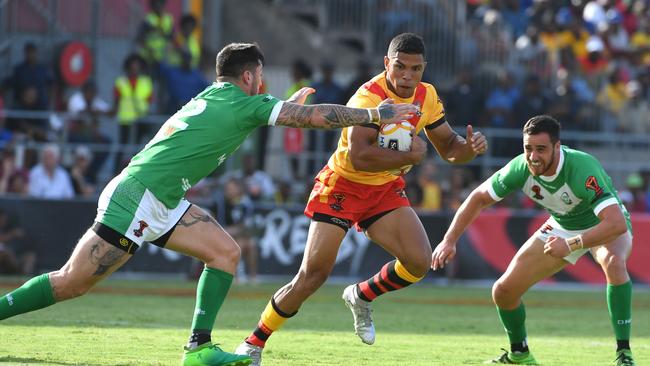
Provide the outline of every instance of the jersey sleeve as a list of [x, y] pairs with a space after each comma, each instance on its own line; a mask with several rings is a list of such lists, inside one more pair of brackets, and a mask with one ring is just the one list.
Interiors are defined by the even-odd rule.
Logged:
[[580, 156], [577, 164], [571, 164], [576, 167], [572, 175], [571, 173], [570, 187], [576, 194], [580, 198], [589, 202], [591, 208], [596, 216], [606, 207], [618, 203], [615, 192], [612, 192], [612, 185], [610, 179], [599, 162], [594, 158], [585, 154], [585, 157]]
[[506, 166], [505, 166], [491, 176], [488, 181], [487, 189], [492, 199], [497, 201], [501, 200], [506, 196], [514, 191], [523, 187], [529, 174], [523, 155], [521, 155], [510, 161]]
[[[351, 97], [347, 104], [348, 107], [357, 108], [376, 108], [381, 102], [380, 98], [374, 94], [363, 91], [361, 89]], [[366, 127], [379, 128], [379, 123], [366, 123], [368, 124], [360, 125]]]
[[444, 106], [434, 86], [429, 84], [427, 87], [427, 96], [425, 100], [425, 104], [423, 107], [424, 110], [423, 113], [427, 121], [424, 127], [429, 130], [438, 127], [446, 121], [445, 116], [445, 111]]
[[239, 112], [246, 116], [245, 118], [241, 118], [243, 127], [256, 127], [266, 125], [274, 125], [279, 115], [281, 109], [284, 102], [268, 94], [261, 94], [252, 96], [246, 98], [246, 102], [241, 105]]

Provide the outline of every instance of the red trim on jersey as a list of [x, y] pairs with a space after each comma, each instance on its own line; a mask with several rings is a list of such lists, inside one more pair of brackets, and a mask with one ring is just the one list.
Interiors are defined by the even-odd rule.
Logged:
[[[425, 100], [426, 96], [426, 88], [423, 83], [419, 83], [415, 91], [415, 96], [412, 104], [418, 106], [421, 110], [424, 105]], [[408, 120], [415, 128], [417, 126], [420, 120], [422, 114], [418, 113]]]
[[388, 97], [384, 89], [377, 83], [373, 81], [368, 81], [361, 87], [378, 96], [379, 96], [382, 101], [388, 98]]

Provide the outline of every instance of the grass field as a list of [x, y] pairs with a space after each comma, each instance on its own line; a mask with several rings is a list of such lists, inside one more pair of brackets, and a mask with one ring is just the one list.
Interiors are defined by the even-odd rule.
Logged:
[[[263, 359], [263, 365], [477, 365], [499, 354], [501, 347], [507, 346], [507, 340], [497, 317], [487, 288], [443, 288], [422, 284], [378, 299], [374, 305], [374, 317], [377, 330], [377, 342], [372, 346], [363, 345], [353, 333], [351, 315], [339, 297], [344, 285], [326, 285], [304, 305], [299, 314], [270, 338]], [[186, 340], [193, 310], [193, 282], [148, 282], [108, 281], [86, 296], [36, 312], [0, 322], [0, 365], [178, 365], [182, 346]], [[530, 347], [542, 365], [611, 365], [614, 355], [614, 343], [603, 290], [579, 292], [538, 290], [526, 295]], [[232, 351], [257, 323], [259, 314], [278, 284], [234, 286], [218, 317], [213, 337], [225, 350]], [[650, 293], [646, 290], [635, 293], [632, 347], [638, 365], [650, 365]], [[11, 289], [0, 282], [0, 294]]]

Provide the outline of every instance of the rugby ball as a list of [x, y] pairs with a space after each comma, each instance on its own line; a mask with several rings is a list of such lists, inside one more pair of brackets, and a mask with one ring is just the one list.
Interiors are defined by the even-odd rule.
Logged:
[[410, 151], [412, 140], [412, 126], [409, 122], [404, 121], [396, 123], [381, 125], [378, 135], [378, 147], [386, 148], [398, 151]]
[[[381, 125], [378, 135], [378, 147], [401, 151], [410, 151], [412, 142], [412, 137], [413, 127], [407, 120], [392, 124], [385, 124]], [[389, 171], [391, 174], [400, 176], [406, 174], [411, 169], [410, 165]]]

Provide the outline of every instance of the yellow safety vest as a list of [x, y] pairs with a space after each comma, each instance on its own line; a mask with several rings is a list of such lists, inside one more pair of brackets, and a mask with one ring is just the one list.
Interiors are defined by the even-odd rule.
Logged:
[[161, 61], [164, 57], [169, 40], [173, 30], [173, 19], [171, 15], [165, 14], [159, 16], [155, 13], [148, 13], [146, 16], [146, 21], [150, 27], [154, 28], [147, 36], [145, 41], [146, 47], [151, 54], [150, 55], [155, 61]]
[[[185, 38], [179, 34], [176, 38], [177, 43], [179, 44], [181, 48], [186, 48], [189, 50], [191, 57], [191, 66], [194, 68], [198, 67], [200, 60], [201, 48], [198, 40], [195, 34], [191, 34], [189, 38]], [[176, 50], [169, 56], [169, 62], [171, 65], [180, 66], [182, 60], [181, 58], [182, 56], [178, 50]]]
[[134, 88], [130, 82], [127, 76], [121, 76], [115, 81], [115, 86], [120, 95], [117, 108], [117, 118], [120, 125], [130, 125], [137, 119], [144, 116], [148, 113], [149, 105], [148, 99], [152, 95], [153, 87], [151, 79], [147, 76], [139, 76]]

